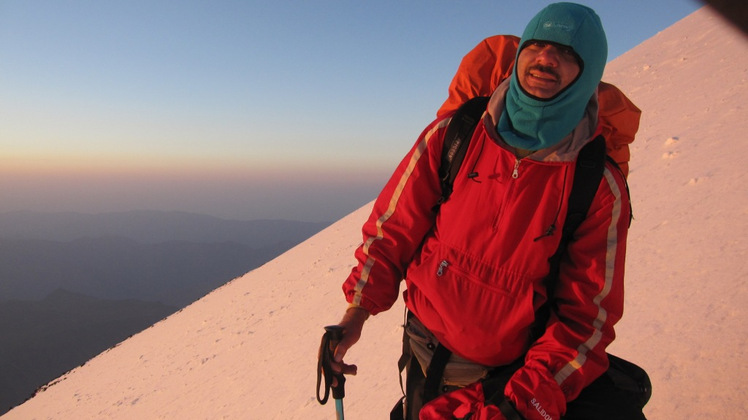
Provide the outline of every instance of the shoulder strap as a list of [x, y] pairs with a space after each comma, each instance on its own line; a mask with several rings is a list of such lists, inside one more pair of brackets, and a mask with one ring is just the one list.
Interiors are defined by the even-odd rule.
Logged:
[[471, 99], [461, 105], [452, 117], [445, 134], [439, 175], [441, 180], [442, 195], [433, 209], [437, 210], [441, 204], [447, 200], [452, 193], [454, 180], [460, 168], [473, 133], [488, 104], [490, 98], [486, 96], [480, 96]]
[[596, 194], [603, 175], [606, 159], [606, 145], [605, 140], [602, 136], [598, 136], [582, 148], [577, 159], [575, 173], [569, 200], [567, 214], [562, 233], [562, 242], [559, 248], [564, 250], [577, 228], [586, 217], [592, 202]]
[[[598, 136], [582, 148], [578, 156], [571, 190], [568, 201], [568, 208], [562, 231], [560, 243], [555, 253], [549, 259], [550, 271], [545, 280], [547, 295], [552, 298], [558, 280], [561, 260], [577, 229], [585, 219], [599, 187], [603, 175], [606, 159], [606, 144], [603, 136]], [[550, 306], [553, 300], [549, 299], [537, 312], [535, 324], [533, 328], [533, 337], [538, 338], [543, 334], [550, 315]]]

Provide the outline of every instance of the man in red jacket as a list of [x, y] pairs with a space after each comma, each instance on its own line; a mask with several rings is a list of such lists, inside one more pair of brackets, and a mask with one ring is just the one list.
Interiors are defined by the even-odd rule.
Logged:
[[[443, 139], [451, 115], [436, 119], [424, 131], [381, 192], [363, 229], [363, 244], [354, 252], [358, 263], [342, 286], [349, 306], [340, 324], [345, 331], [336, 351], [334, 368], [345, 374], [355, 373], [355, 366], [342, 363], [347, 350], [358, 341], [365, 319], [391, 307], [398, 297], [400, 281], [405, 280], [404, 300], [409, 313], [406, 331], [412, 355], [408, 371], [408, 419], [464, 418], [481, 419], [560, 419], [581, 391], [607, 370], [606, 346], [615, 338], [614, 325], [622, 315], [624, 261], [630, 208], [623, 175], [608, 163], [593, 203], [560, 265], [551, 313], [540, 337], [535, 334], [537, 312], [550, 298], [543, 281], [550, 273], [549, 259], [558, 248], [578, 152], [599, 133], [597, 90], [607, 58], [607, 42], [599, 17], [588, 7], [570, 3], [556, 3], [541, 10], [527, 26], [521, 39], [512, 75], [497, 87], [474, 133], [450, 197], [437, 211], [433, 210], [442, 193], [438, 171], [441, 162]], [[444, 394], [428, 402], [422, 399], [423, 378], [437, 345], [452, 352], [439, 385]], [[498, 367], [511, 365], [520, 360], [521, 367], [511, 373], [503, 392], [502, 408], [484, 403], [481, 380]]]

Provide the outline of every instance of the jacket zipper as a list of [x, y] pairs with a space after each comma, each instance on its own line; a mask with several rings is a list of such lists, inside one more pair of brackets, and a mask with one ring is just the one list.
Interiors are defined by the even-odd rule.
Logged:
[[449, 262], [445, 260], [442, 260], [437, 270], [437, 276], [441, 277], [444, 273], [444, 270], [449, 266]]
[[[520, 158], [515, 157], [515, 161], [512, 173], [511, 178], [516, 180], [519, 176], [519, 167], [521, 162]], [[493, 218], [493, 225], [494, 229], [498, 229], [502, 212], [500, 207]], [[514, 188], [511, 184], [507, 186], [507, 194]], [[506, 195], [503, 200], [505, 201], [507, 200]]]
[[515, 158], [515, 163], [514, 168], [512, 173], [512, 177], [513, 179], [517, 179], [519, 175], [518, 170], [520, 163], [520, 159]]

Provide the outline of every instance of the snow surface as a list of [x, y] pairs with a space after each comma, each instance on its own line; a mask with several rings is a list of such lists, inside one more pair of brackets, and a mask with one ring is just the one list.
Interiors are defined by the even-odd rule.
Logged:
[[[604, 79], [617, 85], [643, 110], [642, 126], [632, 149], [630, 181], [635, 217], [629, 240], [626, 311], [610, 351], [645, 366], [654, 382], [654, 394], [645, 411], [649, 419], [740, 419], [748, 417], [748, 316], [748, 265], [748, 183], [745, 176], [748, 124], [745, 110], [748, 79], [748, 40], [704, 7], [610, 63]], [[324, 325], [337, 323], [346, 306], [340, 288], [353, 263], [353, 252], [360, 240], [360, 228], [371, 207], [367, 205], [271, 262], [231, 282], [188, 307], [56, 380], [51, 386], [1, 419], [333, 419], [334, 405], [319, 406], [315, 398], [317, 348]], [[361, 341], [348, 353], [347, 362], [359, 364], [359, 374], [346, 382], [345, 408], [348, 419], [383, 419], [400, 394], [396, 363], [400, 351], [402, 303], [368, 321]]]

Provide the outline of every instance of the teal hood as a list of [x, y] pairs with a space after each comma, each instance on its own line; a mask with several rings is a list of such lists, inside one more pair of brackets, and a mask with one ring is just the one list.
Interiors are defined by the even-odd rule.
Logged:
[[556, 3], [548, 6], [539, 12], [529, 23], [523, 33], [516, 57], [530, 40], [546, 41], [571, 47], [581, 60], [580, 74], [574, 82], [551, 99], [542, 99], [529, 95], [520, 87], [516, 71], [516, 58], [504, 109], [497, 126], [498, 133], [507, 143], [517, 148], [534, 151], [549, 147], [558, 143], [570, 133], [582, 119], [589, 100], [594, 94], [601, 79], [607, 59], [607, 40], [600, 20], [596, 13], [588, 7], [572, 3]]

